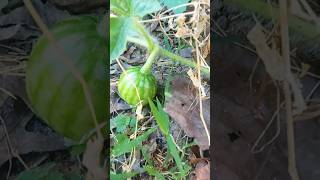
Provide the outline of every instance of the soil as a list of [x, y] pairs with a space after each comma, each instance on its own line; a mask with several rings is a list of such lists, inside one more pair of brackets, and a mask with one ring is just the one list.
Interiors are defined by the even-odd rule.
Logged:
[[[274, 82], [266, 72], [262, 61], [253, 53], [244, 48], [234, 44], [239, 41], [242, 45], [253, 48], [252, 46], [246, 39], [246, 35], [253, 26], [255, 22], [251, 14], [235, 7], [227, 6], [220, 1], [216, 1], [216, 3], [213, 20], [217, 23], [228, 36], [226, 37], [221, 37], [214, 33], [216, 40], [213, 44], [214, 56], [213, 60], [215, 69], [214, 79], [215, 85], [214, 90], [215, 104], [219, 104], [213, 106], [213, 141], [215, 145], [214, 155], [214, 179], [233, 180], [267, 180], [274, 179], [289, 180], [291, 179], [288, 173], [288, 162], [286, 127], [286, 120], [284, 114], [284, 108], [280, 110], [280, 135], [260, 152], [253, 152], [252, 148], [255, 142], [270, 120], [272, 115], [277, 110], [277, 89]], [[320, 121], [319, 116], [311, 119], [295, 123], [295, 145], [297, 165], [298, 172], [301, 180], [317, 180], [320, 176]], [[317, 41], [310, 40], [310, 44], [301, 44], [301, 42], [292, 42], [292, 48], [297, 48], [296, 55], [296, 64], [303, 62], [312, 65], [309, 71], [315, 73], [319, 72], [320, 53]], [[306, 75], [300, 79], [303, 96], [306, 97], [319, 81], [320, 79]], [[276, 121], [274, 121], [257, 147], [258, 149], [275, 135], [277, 130]], [[319, 89], [316, 89], [311, 98], [318, 99], [320, 95]], [[263, 19], [257, 15], [257, 16], [264, 26], [270, 23], [267, 20]], [[258, 65], [254, 73], [252, 74], [254, 67], [258, 61]], [[281, 92], [281, 97], [283, 100], [284, 96]], [[250, 74], [253, 78], [250, 82]]]

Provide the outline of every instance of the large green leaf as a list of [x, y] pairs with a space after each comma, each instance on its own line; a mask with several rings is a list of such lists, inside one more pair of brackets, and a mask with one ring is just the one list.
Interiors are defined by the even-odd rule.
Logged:
[[117, 58], [125, 51], [127, 42], [127, 37], [129, 30], [131, 26], [131, 22], [132, 22], [131, 18], [121, 17], [110, 17], [110, 63]]
[[[163, 4], [169, 8], [169, 9], [180, 5], [188, 3], [191, 0], [161, 0], [162, 3], [165, 3]], [[186, 10], [186, 6], [182, 7], [181, 7], [173, 10], [173, 12], [177, 14], [180, 13], [184, 12]]]
[[111, 0], [110, 6], [112, 11], [117, 14], [123, 16], [135, 16], [142, 17], [146, 15], [160, 10], [161, 8], [161, 6], [158, 0]]

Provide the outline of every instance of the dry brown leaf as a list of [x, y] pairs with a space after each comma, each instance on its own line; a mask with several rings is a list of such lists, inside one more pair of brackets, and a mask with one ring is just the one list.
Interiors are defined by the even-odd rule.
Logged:
[[109, 109], [110, 114], [116, 112], [117, 114], [119, 110], [120, 111], [131, 109], [131, 107], [125, 102], [121, 100], [120, 101], [120, 97], [117, 94], [117, 90], [116, 83], [111, 83], [110, 86], [110, 111]]
[[192, 82], [194, 86], [201, 89], [201, 93], [202, 95], [200, 96], [205, 97], [206, 95], [204, 88], [201, 83], [201, 82], [198, 78], [194, 73], [192, 69], [189, 69], [187, 73]]
[[8, 147], [6, 141], [6, 134], [4, 130], [4, 125], [7, 130], [12, 147], [18, 154], [26, 154], [32, 152], [43, 152], [59, 150], [65, 149], [64, 141], [63, 137], [52, 132], [48, 132], [48, 134], [36, 133], [27, 131], [26, 127], [28, 123], [32, 118], [33, 114], [21, 100], [14, 100], [9, 97], [4, 103], [0, 110], [1, 117], [4, 121], [5, 125], [0, 122], [0, 166], [8, 160], [12, 158], [11, 154], [8, 153]]
[[88, 171], [86, 175], [86, 180], [103, 180], [107, 179], [107, 170], [106, 170], [100, 166], [100, 156], [103, 146], [103, 142], [104, 142], [103, 138], [98, 138], [94, 137], [88, 141], [87, 144], [86, 151], [84, 152], [83, 159], [83, 164], [87, 169]]
[[196, 179], [194, 180], [210, 180], [210, 163], [204, 164], [206, 163], [201, 162], [197, 164], [196, 167], [195, 171], [196, 177]]
[[203, 58], [209, 57], [207, 56], [210, 55], [210, 38], [207, 43], [203, 46], [202, 50], [202, 54]]
[[[194, 137], [201, 150], [205, 150], [209, 149], [208, 140], [205, 130], [200, 118], [200, 113], [198, 100], [196, 91], [197, 92], [192, 83], [192, 81], [185, 77], [177, 77], [170, 83], [172, 84], [171, 93], [172, 96], [169, 98], [165, 104], [165, 110], [179, 125], [189, 137]], [[206, 122], [207, 127], [210, 127], [210, 101], [207, 99], [203, 101], [203, 112], [204, 118]]]
[[179, 27], [183, 27], [185, 24], [186, 17], [184, 15], [180, 15], [176, 20], [176, 22]]
[[25, 86], [25, 82], [24, 77], [14, 76], [12, 76], [0, 75], [0, 87], [6, 90], [14, 95], [20, 97], [30, 108], [30, 104], [27, 95]]
[[180, 27], [180, 29], [179, 27], [175, 35], [175, 36], [179, 38], [181, 37], [185, 37], [189, 35], [189, 29], [184, 27]]

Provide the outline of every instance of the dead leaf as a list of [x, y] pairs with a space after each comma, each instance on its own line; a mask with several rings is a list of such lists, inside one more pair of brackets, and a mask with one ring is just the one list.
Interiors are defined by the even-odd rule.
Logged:
[[206, 58], [209, 54], [210, 56], [210, 38], [207, 43], [206, 43], [202, 49], [202, 54], [203, 58]]
[[201, 89], [201, 96], [204, 97], [206, 96], [206, 93], [204, 88], [201, 83], [201, 82], [198, 78], [194, 73], [192, 69], [189, 69], [187, 73], [192, 82], [194, 86]]
[[116, 83], [111, 83], [110, 86], [111, 86], [110, 91], [110, 114], [115, 112], [131, 109], [131, 108], [128, 104], [121, 100], [120, 99], [116, 92], [117, 90], [116, 91], [117, 87], [116, 89]]
[[25, 81], [23, 77], [17, 76], [4, 75], [0, 75], [0, 87], [4, 89], [14, 95], [20, 97], [30, 108], [30, 104], [27, 95], [25, 85]]
[[210, 180], [210, 163], [199, 162], [196, 166], [195, 173], [196, 175], [196, 179], [194, 180]]
[[[17, 152], [19, 154], [26, 154], [32, 152], [43, 152], [59, 150], [65, 149], [64, 141], [63, 137], [55, 133], [49, 133], [45, 135], [41, 133], [27, 131], [26, 128], [27, 125], [34, 115], [21, 100], [15, 100], [11, 98], [8, 98], [3, 105], [0, 110], [0, 114], [5, 123], [6, 128], [8, 132], [9, 137], [13, 147]], [[4, 124], [0, 124], [0, 166], [8, 160], [12, 158], [8, 152], [6, 140], [6, 135], [4, 131]]]
[[[245, 49], [230, 42], [218, 41], [213, 44], [215, 50], [214, 67], [220, 67], [215, 69], [214, 104], [210, 110], [214, 115], [213, 127], [212, 131], [213, 135], [212, 141], [214, 150], [211, 169], [214, 179], [233, 180], [268, 180], [273, 179], [290, 180], [287, 170], [286, 139], [285, 124], [281, 122], [281, 130], [279, 138], [275, 143], [273, 147], [269, 147], [261, 153], [257, 154], [252, 154], [251, 149], [253, 144], [261, 133], [270, 119], [276, 108], [276, 89], [273, 85], [269, 85], [265, 90], [263, 83], [272, 81], [270, 77], [265, 70], [263, 66], [259, 66], [254, 76], [255, 78], [252, 82], [251, 91], [248, 79], [257, 60], [257, 56]], [[255, 110], [259, 110], [263, 114], [262, 119], [255, 117]], [[267, 133], [266, 139], [271, 138], [274, 134], [274, 129]], [[304, 161], [305, 153], [300, 152], [300, 160]], [[309, 165], [306, 174], [312, 172]], [[259, 93], [263, 88], [263, 94]]]
[[83, 164], [87, 169], [88, 171], [86, 175], [86, 180], [103, 180], [107, 179], [107, 170], [101, 167], [100, 164], [100, 155], [103, 148], [103, 144], [104, 142], [103, 138], [95, 137], [94, 137], [88, 141], [86, 151], [84, 152], [83, 159]]
[[185, 37], [189, 35], [190, 33], [188, 28], [183, 27], [179, 27], [175, 35], [176, 37], [180, 38], [181, 37]]
[[[27, 9], [23, 5], [11, 11], [7, 14], [0, 16], [0, 26], [4, 28], [0, 28], [0, 41], [9, 40], [26, 40], [30, 38], [39, 36], [41, 34], [36, 27], [33, 19], [30, 15]], [[40, 14], [46, 25], [50, 26], [70, 16], [68, 12], [57, 9], [53, 4], [48, 2], [44, 3], [41, 1], [35, 1], [34, 4], [37, 10]]]
[[[197, 95], [196, 90], [193, 85], [191, 80], [187, 78], [183, 77], [177, 77], [170, 83], [172, 84], [171, 93], [172, 96], [166, 101], [165, 106], [165, 110], [179, 125], [189, 137], [194, 137], [201, 150], [205, 150], [209, 149], [208, 140], [205, 129], [203, 125], [200, 117], [200, 113]], [[203, 100], [203, 112], [204, 118], [206, 122], [207, 127], [210, 127], [210, 100], [206, 99], [208, 100]]]
[[185, 15], [180, 15], [176, 20], [176, 22], [179, 27], [183, 27], [185, 24], [186, 19]]

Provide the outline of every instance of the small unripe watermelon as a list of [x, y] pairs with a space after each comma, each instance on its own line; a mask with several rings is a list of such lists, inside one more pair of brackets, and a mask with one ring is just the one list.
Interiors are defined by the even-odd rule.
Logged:
[[[70, 69], [63, 63], [61, 55], [45, 36], [41, 36], [33, 48], [27, 64], [26, 75], [26, 85], [28, 96], [34, 112], [51, 127], [56, 131], [69, 138], [78, 141], [95, 127], [93, 119], [88, 106], [82, 86], [79, 81], [75, 78]], [[93, 104], [98, 122], [106, 121], [108, 104], [107, 99], [107, 81], [106, 68], [108, 47], [106, 38], [98, 33], [98, 20], [94, 17], [85, 16], [69, 19], [59, 23], [50, 29], [53, 34], [58, 46], [64, 51], [64, 55], [74, 64], [86, 82], [91, 95]]]
[[[141, 67], [131, 67], [121, 74], [121, 75], [118, 82], [118, 91], [121, 98], [125, 100], [128, 104], [135, 106], [136, 105], [142, 100], [142, 104], [147, 104], [148, 100], [148, 98], [153, 99], [156, 94], [157, 87], [157, 83], [155, 78], [152, 73], [148, 72], [141, 72]], [[138, 95], [139, 92], [139, 97]]]

